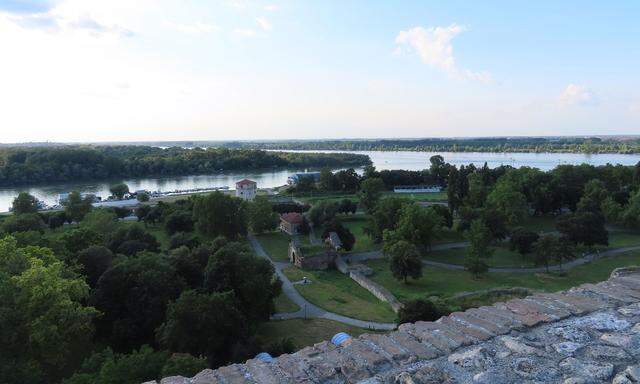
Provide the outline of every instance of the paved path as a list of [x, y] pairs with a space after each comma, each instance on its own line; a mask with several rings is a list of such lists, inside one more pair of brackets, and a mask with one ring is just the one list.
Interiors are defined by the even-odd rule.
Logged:
[[[587, 255], [565, 263], [562, 266], [556, 265], [549, 266], [549, 271], [555, 271], [568, 270], [594, 261], [604, 257], [613, 256], [618, 254], [636, 250], [640, 250], [640, 246], [625, 247], [612, 249], [597, 253]], [[505, 273], [539, 273], [548, 271], [545, 267], [517, 268], [519, 267], [491, 267], [488, 272]], [[349, 257], [351, 261], [365, 261], [371, 259], [378, 259], [383, 257], [381, 249], [376, 251], [350, 254]], [[446, 263], [422, 259], [423, 265], [455, 270], [465, 270], [464, 265], [456, 264]], [[438, 250], [458, 248], [462, 248], [468, 246], [468, 242], [441, 244], [432, 247], [432, 250]]]
[[258, 240], [251, 233], [248, 238], [257, 255], [270, 261], [274, 267], [276, 273], [282, 282], [282, 290], [290, 300], [300, 307], [299, 311], [288, 313], [278, 313], [273, 315], [271, 319], [281, 320], [297, 318], [319, 318], [331, 320], [366, 329], [377, 330], [392, 330], [396, 328], [396, 323], [384, 323], [365, 321], [344, 316], [327, 311], [309, 302], [297, 291], [292, 283], [282, 271], [285, 268], [291, 264], [284, 262], [274, 262], [265, 251]]

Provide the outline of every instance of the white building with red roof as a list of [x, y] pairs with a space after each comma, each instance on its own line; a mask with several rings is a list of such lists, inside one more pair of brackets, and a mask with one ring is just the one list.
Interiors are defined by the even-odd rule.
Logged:
[[254, 181], [248, 179], [244, 179], [237, 182], [236, 181], [236, 185], [235, 196], [248, 201], [252, 201], [255, 197], [257, 192], [257, 183]]

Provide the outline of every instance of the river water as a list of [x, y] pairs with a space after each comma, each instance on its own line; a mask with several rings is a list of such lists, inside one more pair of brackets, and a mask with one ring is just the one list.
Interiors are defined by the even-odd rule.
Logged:
[[[243, 178], [255, 180], [260, 188], [268, 188], [284, 185], [291, 174], [305, 170], [293, 170], [234, 172], [210, 175], [184, 176], [157, 178], [126, 179], [92, 182], [84, 182], [44, 185], [0, 189], [0, 212], [7, 211], [19, 192], [25, 191], [50, 205], [56, 204], [58, 194], [75, 190], [85, 193], [92, 193], [105, 199], [109, 194], [109, 186], [119, 182], [125, 182], [132, 191], [143, 189], [154, 191], [167, 191], [228, 186], [234, 188], [235, 182]], [[480, 167], [486, 162], [491, 168], [502, 165], [510, 165], [515, 167], [526, 166], [534, 167], [544, 170], [549, 170], [560, 164], [577, 164], [586, 163], [594, 165], [615, 164], [634, 165], [640, 161], [640, 155], [552, 153], [486, 153], [464, 152], [415, 152], [407, 151], [389, 152], [367, 151], [353, 151], [351, 152], [369, 155], [375, 167], [379, 170], [394, 169], [421, 170], [429, 167], [429, 158], [436, 154], [442, 155], [445, 161], [458, 166], [472, 164]], [[328, 153], [350, 151], [315, 151]]]

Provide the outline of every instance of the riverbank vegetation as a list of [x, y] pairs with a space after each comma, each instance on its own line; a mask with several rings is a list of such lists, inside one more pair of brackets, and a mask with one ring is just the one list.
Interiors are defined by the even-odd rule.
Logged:
[[221, 143], [217, 145], [247, 148], [254, 148], [280, 150], [327, 150], [370, 151], [412, 151], [435, 152], [524, 152], [541, 153], [546, 152], [569, 153], [616, 153], [627, 154], [640, 153], [640, 139], [624, 137], [619, 138], [615, 137], [496, 137], [494, 138], [436, 138], [414, 139], [382, 139], [360, 140], [308, 140], [263, 142]]
[[6, 187], [29, 184], [92, 180], [105, 180], [123, 178], [195, 175], [216, 173], [224, 171], [248, 171], [279, 168], [299, 169], [328, 167], [332, 168], [357, 167], [371, 164], [368, 156], [356, 154], [291, 153], [266, 151], [257, 149], [197, 148], [185, 148], [177, 147], [163, 148], [147, 146], [70, 146], [49, 147], [10, 147], [0, 148], [0, 187]]

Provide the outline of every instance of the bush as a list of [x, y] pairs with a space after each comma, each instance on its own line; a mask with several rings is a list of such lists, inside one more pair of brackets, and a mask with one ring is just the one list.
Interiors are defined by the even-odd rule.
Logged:
[[28, 213], [26, 214], [12, 215], [3, 221], [2, 226], [3, 231], [9, 233], [31, 231], [35, 231], [43, 233], [46, 227], [44, 222], [38, 214], [34, 213]]
[[417, 299], [405, 303], [398, 313], [398, 324], [409, 323], [413, 323], [419, 321], [437, 321], [443, 314], [439, 308], [430, 300]]

